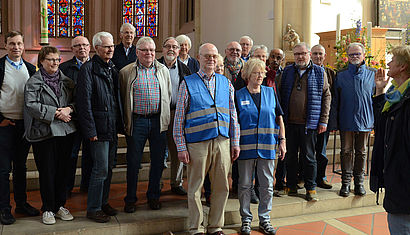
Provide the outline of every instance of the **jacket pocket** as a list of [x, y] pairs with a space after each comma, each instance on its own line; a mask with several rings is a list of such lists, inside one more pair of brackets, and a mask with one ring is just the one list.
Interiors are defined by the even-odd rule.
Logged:
[[50, 125], [39, 120], [33, 118], [31, 127], [28, 132], [27, 135], [27, 139], [30, 141], [34, 141], [32, 142], [43, 140], [47, 137], [52, 136]]
[[94, 119], [97, 132], [97, 135], [104, 135], [108, 133], [109, 128], [108, 117], [108, 113], [106, 112], [98, 111], [94, 111]]

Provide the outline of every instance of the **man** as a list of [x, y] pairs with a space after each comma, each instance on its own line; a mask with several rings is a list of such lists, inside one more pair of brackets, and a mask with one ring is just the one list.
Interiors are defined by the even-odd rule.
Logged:
[[10, 188], [9, 175], [13, 167], [13, 182], [14, 198], [16, 205], [15, 212], [19, 214], [24, 214], [30, 216], [35, 216], [39, 215], [39, 211], [27, 203], [26, 184], [26, 161], [30, 145], [23, 136], [24, 132], [23, 110], [24, 104], [24, 87], [29, 77], [33, 75], [36, 70], [34, 66], [21, 58], [24, 51], [24, 37], [22, 33], [17, 31], [10, 31], [5, 36], [5, 48], [8, 54], [0, 59], [0, 178], [0, 223], [6, 225], [12, 224], [16, 221], [11, 213], [10, 196]]
[[282, 64], [285, 58], [285, 55], [282, 50], [278, 48], [275, 48], [271, 50], [268, 58], [268, 62], [266, 78], [264, 79], [263, 84], [267, 86], [272, 87], [276, 90], [276, 86], [275, 83], [280, 75], [281, 75], [283, 71]]
[[354, 176], [354, 191], [355, 195], [362, 196], [366, 194], [363, 183], [364, 179], [366, 156], [366, 147], [369, 135], [373, 127], [374, 120], [372, 102], [372, 97], [375, 86], [374, 80], [375, 74], [375, 70], [366, 66], [364, 61], [365, 57], [365, 49], [363, 45], [359, 43], [350, 43], [346, 50], [349, 62], [347, 68], [338, 72], [334, 86], [334, 97], [332, 100], [332, 110], [336, 110], [332, 113], [332, 120], [337, 120], [338, 128], [340, 132], [341, 142], [341, 155], [342, 185], [339, 194], [343, 197], [347, 197], [350, 192], [350, 184], [352, 176]]
[[170, 178], [171, 190], [174, 193], [178, 195], [185, 195], [187, 194], [186, 190], [182, 187], [183, 179], [183, 165], [178, 159], [176, 147], [172, 136], [174, 119], [177, 99], [179, 85], [186, 75], [187, 76], [191, 74], [191, 73], [188, 67], [182, 62], [178, 58], [180, 48], [179, 44], [176, 39], [172, 37], [165, 38], [163, 45], [163, 55], [158, 61], [166, 66], [169, 70], [172, 87], [172, 93], [170, 110], [170, 123], [168, 127], [167, 135], [167, 139], [168, 149], [171, 156], [171, 174]]
[[[329, 130], [322, 133], [317, 135], [317, 140], [315, 149], [316, 149], [317, 170], [317, 174], [316, 181], [318, 187], [326, 189], [331, 189], [332, 185], [327, 181], [326, 174], [326, 168], [328, 163], [328, 159], [326, 154], [326, 150], [329, 137]], [[336, 72], [333, 70], [323, 65], [326, 55], [325, 49], [322, 45], [318, 44], [313, 46], [311, 50], [311, 55], [313, 63], [323, 68], [324, 68], [328, 81], [331, 93], [333, 91], [332, 86], [336, 76]]]
[[160, 197], [160, 182], [164, 166], [164, 159], [166, 143], [166, 133], [170, 120], [170, 108], [172, 88], [169, 72], [167, 67], [155, 60], [155, 44], [151, 37], [141, 37], [136, 44], [137, 52], [137, 60], [133, 63], [126, 66], [120, 72], [120, 88], [122, 100], [124, 107], [124, 117], [127, 146], [127, 193], [124, 199], [125, 203], [124, 210], [127, 213], [132, 213], [136, 210], [138, 174], [143, 151], [145, 144], [148, 138], [150, 145], [150, 156], [151, 164], [150, 168], [148, 189], [146, 194], [149, 207], [153, 210], [158, 210], [161, 208]]
[[228, 78], [234, 86], [235, 90], [239, 90], [240, 89], [246, 85], [244, 81], [241, 77], [241, 76], [240, 72], [245, 62], [240, 56], [241, 56], [242, 49], [240, 44], [235, 41], [233, 41], [228, 44], [226, 49], [225, 50], [225, 54], [226, 56], [224, 60], [224, 65], [225, 67], [224, 72], [224, 76]]
[[113, 38], [111, 34], [107, 32], [97, 32], [93, 38], [93, 45], [96, 52], [92, 59], [81, 66], [77, 82], [77, 93], [76, 102], [79, 121], [82, 131], [83, 137], [88, 140], [91, 158], [93, 163], [91, 176], [88, 190], [87, 207], [87, 218], [99, 222], [104, 223], [109, 221], [111, 216], [117, 215], [117, 211], [109, 205], [108, 201], [113, 167], [117, 149], [117, 136], [118, 132], [122, 132], [122, 120], [121, 115], [122, 111], [120, 102], [119, 91], [118, 72], [111, 60], [114, 49]]
[[250, 56], [250, 52], [253, 46], [253, 39], [248, 36], [242, 36], [240, 39], [239, 43], [241, 47], [242, 50], [241, 57], [245, 62], [249, 60]]
[[279, 89], [281, 98], [281, 103], [284, 113], [286, 127], [287, 149], [286, 159], [287, 185], [289, 189], [288, 195], [297, 195], [297, 182], [298, 160], [299, 148], [304, 164], [304, 175], [307, 201], [317, 201], [316, 184], [317, 165], [315, 153], [315, 148], [317, 135], [326, 131], [331, 98], [329, 87], [324, 69], [312, 63], [310, 59], [310, 47], [305, 43], [298, 43], [293, 49], [295, 63], [285, 68], [281, 76]]
[[226, 77], [214, 73], [218, 52], [217, 48], [213, 44], [205, 43], [199, 49], [199, 57], [200, 68], [199, 72], [186, 77], [181, 83], [179, 89], [173, 135], [177, 148], [179, 160], [188, 165], [188, 194], [189, 228], [190, 234], [206, 234], [203, 225], [203, 213], [201, 201], [201, 191], [206, 174], [209, 173], [212, 188], [210, 210], [207, 230], [207, 234], [223, 234], [222, 229], [224, 222], [224, 211], [229, 192], [228, 174], [231, 163], [239, 157], [239, 128], [234, 101], [234, 88]]
[[134, 39], [136, 30], [134, 26], [132, 24], [128, 23], [124, 23], [120, 28], [120, 35], [121, 43], [115, 46], [114, 54], [112, 60], [112, 61], [117, 68], [119, 70], [120, 70], [127, 65], [136, 61], [136, 48], [133, 44]]
[[262, 45], [255, 45], [252, 49], [250, 53], [251, 57], [252, 58], [256, 58], [261, 60], [265, 63], [266, 63], [268, 55], [268, 50], [266, 46]]
[[[81, 133], [81, 129], [79, 128], [77, 129], [80, 130], [75, 133], [70, 165], [70, 178], [68, 179], [67, 190], [67, 196], [71, 198], [71, 192], [74, 186], [77, 166], [77, 159], [81, 144], [82, 144], [81, 173], [81, 179], [80, 192], [88, 192], [88, 186], [91, 173], [92, 163], [88, 152], [88, 148], [87, 141], [83, 141], [83, 137]], [[89, 54], [90, 50], [90, 45], [88, 39], [82, 36], [78, 36], [73, 38], [71, 42], [71, 48], [74, 55], [73, 58], [65, 62], [60, 65], [60, 70], [67, 76], [73, 80], [76, 85], [81, 65], [90, 60]]]

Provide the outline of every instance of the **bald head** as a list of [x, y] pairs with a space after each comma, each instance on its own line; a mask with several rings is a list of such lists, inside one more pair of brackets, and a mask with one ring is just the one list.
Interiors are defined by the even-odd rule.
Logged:
[[199, 53], [198, 57], [200, 65], [200, 69], [204, 72], [209, 76], [214, 72], [217, 62], [218, 51], [215, 45], [214, 45], [210, 43], [206, 43], [202, 45], [201, 45], [199, 49]]
[[230, 63], [235, 63], [239, 61], [241, 55], [242, 49], [240, 44], [236, 41], [233, 41], [229, 43], [228, 42], [225, 52], [227, 58]]
[[71, 42], [71, 48], [73, 53], [76, 58], [84, 62], [89, 58], [90, 46], [89, 42], [87, 38], [82, 36], [78, 36], [74, 38], [73, 38]]

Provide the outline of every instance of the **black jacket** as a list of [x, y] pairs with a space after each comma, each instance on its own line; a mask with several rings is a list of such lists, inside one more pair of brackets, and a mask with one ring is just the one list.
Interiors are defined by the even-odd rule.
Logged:
[[78, 66], [78, 63], [74, 55], [73, 58], [61, 64], [60, 65], [59, 67], [60, 69], [63, 73], [65, 75], [73, 80], [76, 85], [77, 83], [77, 79], [80, 69]]
[[131, 46], [129, 50], [128, 56], [126, 56], [123, 43], [121, 42], [120, 44], [116, 45], [114, 51], [113, 58], [111, 59], [115, 66], [117, 67], [118, 71], [120, 70], [127, 65], [136, 61], [137, 60], [136, 51], [136, 46], [134, 45]]
[[[4, 57], [0, 58], [0, 93], [3, 84], [5, 73], [5, 68], [6, 56], [2, 56]], [[23, 61], [28, 71], [30, 78], [36, 71], [36, 67], [33, 65], [24, 60]], [[2, 122], [5, 118], [0, 111], [0, 122]]]
[[373, 106], [375, 121], [375, 139], [373, 147], [372, 159], [370, 177], [370, 189], [375, 192], [378, 192], [379, 188], [385, 188], [385, 195], [383, 205], [386, 211], [393, 214], [399, 213], [402, 214], [410, 214], [410, 179], [409, 175], [410, 169], [410, 89], [407, 89], [400, 102], [391, 106], [389, 111], [381, 113], [385, 102], [384, 94], [373, 98]]
[[123, 133], [122, 110], [120, 99], [119, 87], [118, 72], [112, 62], [106, 63], [97, 55], [94, 55], [92, 59], [81, 66], [76, 88], [76, 104], [79, 122], [81, 127], [84, 138], [88, 139], [97, 135], [99, 141], [111, 141], [117, 133]]

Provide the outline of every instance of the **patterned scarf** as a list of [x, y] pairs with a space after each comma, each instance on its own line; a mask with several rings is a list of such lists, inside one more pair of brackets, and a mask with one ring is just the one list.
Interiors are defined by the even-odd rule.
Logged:
[[60, 73], [58, 69], [54, 74], [48, 74], [43, 67], [40, 67], [40, 71], [43, 78], [45, 82], [53, 91], [56, 95], [58, 97], [62, 96], [61, 95], [60, 84], [59, 86], [60, 80]]
[[398, 87], [397, 86], [397, 82], [393, 80], [392, 82], [392, 86], [388, 89], [385, 95], [386, 102], [383, 108], [382, 112], [387, 112], [393, 104], [398, 103], [401, 99], [403, 95], [410, 86], [410, 78]]
[[224, 62], [225, 67], [227, 68], [232, 77], [232, 82], [235, 82], [240, 71], [243, 65], [241, 58], [237, 63], [233, 64], [232, 64], [228, 61], [227, 57], [225, 57]]

